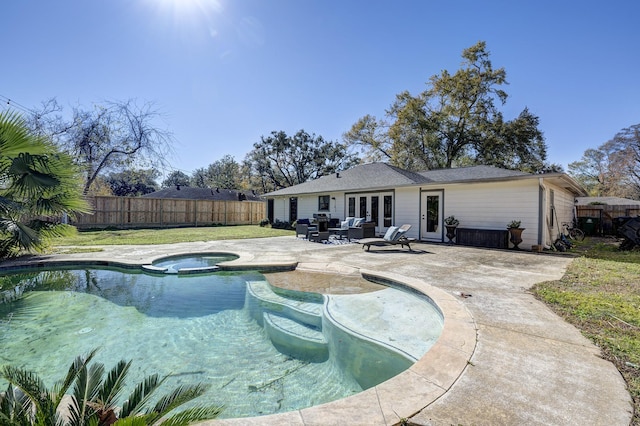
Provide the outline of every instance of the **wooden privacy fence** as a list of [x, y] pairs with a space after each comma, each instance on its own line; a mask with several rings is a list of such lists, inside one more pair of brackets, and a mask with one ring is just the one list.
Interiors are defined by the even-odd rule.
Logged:
[[244, 201], [173, 199], [130, 197], [97, 196], [87, 198], [93, 208], [93, 214], [81, 214], [71, 223], [80, 229], [99, 228], [134, 228], [227, 225], [244, 225], [259, 224], [266, 216], [266, 203], [262, 201]]
[[617, 224], [616, 219], [624, 217], [635, 217], [640, 215], [640, 205], [581, 205], [576, 207], [578, 222], [579, 227], [584, 230], [587, 234], [596, 235], [600, 234], [611, 235], [615, 235], [617, 230]]

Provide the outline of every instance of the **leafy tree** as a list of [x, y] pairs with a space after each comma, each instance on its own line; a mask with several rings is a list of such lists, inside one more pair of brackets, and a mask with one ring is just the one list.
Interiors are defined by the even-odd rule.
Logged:
[[206, 168], [199, 168], [194, 171], [192, 176], [190, 180], [190, 186], [200, 188], [208, 188], [208, 173]]
[[[10, 384], [4, 394], [0, 394], [0, 419], [2, 425], [58, 425], [62, 426], [107, 425], [184, 425], [203, 420], [214, 418], [221, 412], [222, 407], [212, 407], [198, 406], [173, 415], [166, 419], [164, 417], [178, 407], [202, 395], [207, 388], [201, 385], [181, 386], [170, 393], [160, 398], [153, 407], [149, 407], [151, 397], [168, 377], [160, 378], [156, 375], [149, 376], [137, 386], [119, 410], [116, 405], [122, 392], [131, 362], [121, 361], [105, 375], [105, 370], [102, 364], [96, 363], [89, 365], [96, 353], [95, 349], [85, 357], [77, 357], [71, 365], [65, 378], [51, 389], [47, 389], [42, 380], [34, 373], [27, 370], [10, 366], [3, 366], [0, 375]], [[60, 408], [66, 408], [69, 417], [64, 418], [60, 414]], [[65, 393], [72, 389], [71, 398], [65, 398]]]
[[68, 155], [62, 153], [45, 138], [31, 133], [25, 121], [19, 115], [0, 112], [0, 257], [7, 257], [17, 254], [22, 250], [39, 250], [43, 248], [48, 237], [65, 234], [69, 231], [69, 227], [58, 222], [54, 219], [64, 214], [71, 215], [90, 211], [89, 206], [81, 195], [81, 182], [79, 172]]
[[109, 174], [106, 181], [109, 185], [113, 195], [120, 196], [138, 196], [150, 193], [156, 191], [157, 186], [156, 179], [161, 175], [156, 169], [128, 169], [121, 172], [113, 173]]
[[231, 189], [244, 189], [244, 179], [242, 166], [236, 162], [233, 156], [229, 155], [225, 155], [222, 159], [218, 160], [211, 164], [206, 168], [200, 168], [195, 171], [191, 180], [192, 186], [203, 188], [211, 188], [213, 187]]
[[191, 178], [186, 173], [177, 170], [170, 173], [162, 183], [162, 187], [165, 188], [174, 187], [179, 185], [185, 187], [191, 186], [190, 185]]
[[358, 120], [344, 136], [346, 142], [361, 149], [369, 160], [388, 160], [391, 164], [411, 170], [437, 169], [470, 164], [485, 164], [536, 172], [546, 169], [546, 148], [542, 132], [538, 129], [539, 119], [526, 108], [514, 121], [505, 121], [497, 106], [506, 103], [507, 93], [500, 88], [507, 83], [505, 68], [494, 69], [483, 41], [464, 50], [462, 67], [454, 74], [444, 71], [431, 77], [426, 90], [415, 96], [406, 91], [396, 95], [396, 99], [386, 114], [387, 120], [379, 120], [369, 115]]
[[624, 129], [623, 129], [614, 136], [613, 143], [621, 147], [620, 154], [623, 158], [625, 154], [627, 155], [626, 160], [627, 160], [626, 164], [630, 179], [634, 189], [634, 198], [640, 199], [640, 124], [636, 124]]
[[613, 196], [636, 199], [640, 199], [640, 157], [639, 153], [640, 135], [640, 124], [624, 129], [618, 133], [610, 140], [595, 149], [587, 149], [580, 160], [568, 164], [569, 173], [585, 187], [591, 196]]
[[106, 178], [102, 176], [98, 176], [94, 181], [86, 195], [89, 196], [114, 196], [110, 185]]
[[288, 136], [284, 131], [274, 131], [267, 137], [262, 136], [260, 142], [254, 143], [254, 148], [247, 156], [245, 161], [250, 167], [250, 172], [254, 180], [254, 186], [259, 187], [264, 193], [274, 190], [291, 186], [329, 174], [349, 168], [359, 163], [359, 159], [353, 155], [347, 152], [347, 147], [343, 144], [324, 140], [321, 136], [310, 135], [303, 130], [299, 130], [294, 136]]
[[108, 171], [120, 171], [131, 166], [161, 168], [165, 166], [172, 150], [173, 137], [168, 131], [159, 129], [154, 122], [160, 118], [159, 113], [153, 109], [153, 105], [149, 103], [139, 106], [134, 101], [130, 100], [125, 102], [108, 102], [103, 105], [96, 105], [92, 111], [74, 107], [72, 121], [66, 121], [59, 115], [52, 115], [61, 110], [55, 102], [46, 104], [42, 111], [35, 114], [32, 126], [40, 132], [48, 135], [55, 139], [56, 143], [75, 158], [77, 163], [81, 166], [85, 176], [84, 193], [88, 193], [92, 185], [101, 173]]

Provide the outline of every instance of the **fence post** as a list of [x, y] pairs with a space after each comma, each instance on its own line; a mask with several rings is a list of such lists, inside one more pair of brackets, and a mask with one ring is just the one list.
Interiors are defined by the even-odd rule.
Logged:
[[120, 199], [120, 213], [121, 211], [120, 218], [121, 226], [124, 226], [124, 217], [125, 213], [124, 202], [124, 197], [123, 197], [121, 198]]
[[194, 226], [196, 227], [198, 226], [197, 217], [197, 210], [198, 200], [195, 200], [194, 203], [193, 213], [194, 215]]

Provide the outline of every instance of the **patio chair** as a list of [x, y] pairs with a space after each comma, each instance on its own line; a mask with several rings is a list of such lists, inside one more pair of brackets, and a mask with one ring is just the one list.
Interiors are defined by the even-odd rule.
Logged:
[[299, 219], [296, 223], [296, 237], [297, 239], [298, 235], [304, 235], [304, 238], [308, 238], [309, 232], [316, 230], [318, 229], [315, 225], [311, 225], [309, 219]]
[[384, 237], [382, 238], [366, 238], [359, 241], [359, 242], [364, 250], [365, 246], [368, 252], [371, 246], [401, 245], [401, 247], [407, 246], [410, 252], [412, 250], [410, 244], [415, 241], [415, 238], [409, 238], [405, 236], [406, 232], [411, 228], [411, 224], [405, 224], [398, 228], [394, 226], [389, 227]]
[[375, 223], [371, 222], [364, 222], [364, 219], [360, 218], [356, 218], [353, 222], [353, 226], [349, 226], [347, 234], [348, 240], [355, 239], [370, 238], [375, 237]]

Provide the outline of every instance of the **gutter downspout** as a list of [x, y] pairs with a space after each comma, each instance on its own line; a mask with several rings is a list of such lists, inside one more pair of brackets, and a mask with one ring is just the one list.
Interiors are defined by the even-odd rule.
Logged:
[[544, 212], [546, 211], [545, 202], [545, 197], [544, 178], [540, 177], [539, 180], [539, 201], [538, 224], [538, 245], [543, 245], [543, 235], [544, 221], [545, 223], [544, 216]]

